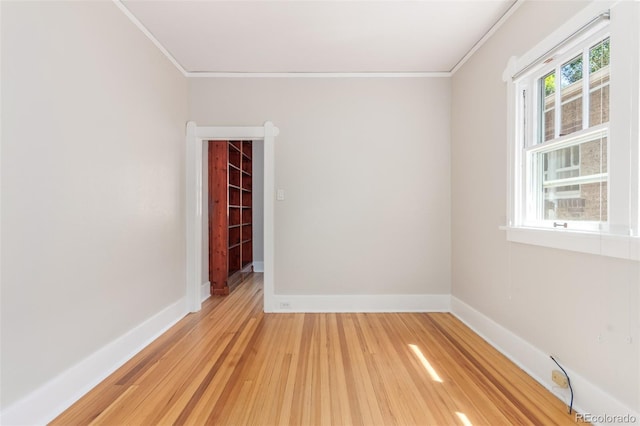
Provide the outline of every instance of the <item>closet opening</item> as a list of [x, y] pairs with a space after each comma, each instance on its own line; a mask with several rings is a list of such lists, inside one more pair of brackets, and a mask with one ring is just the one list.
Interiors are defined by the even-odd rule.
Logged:
[[[186, 300], [187, 311], [194, 312], [200, 311], [202, 302], [210, 294], [208, 266], [208, 243], [203, 243], [204, 235], [208, 227], [208, 195], [204, 196], [203, 186], [207, 185], [208, 167], [208, 148], [210, 141], [251, 141], [252, 151], [251, 196], [251, 214], [252, 266], [256, 272], [263, 271], [263, 288], [264, 312], [274, 312], [274, 219], [275, 185], [275, 138], [280, 130], [267, 120], [262, 126], [246, 127], [199, 126], [194, 122], [188, 122], [186, 128]], [[254, 215], [262, 213], [262, 233], [257, 229], [259, 217], [253, 224]], [[259, 173], [262, 178], [262, 183], [255, 183]], [[262, 166], [262, 170], [254, 173], [253, 168]], [[245, 231], [245, 240], [249, 238], [248, 226]], [[263, 155], [262, 161], [257, 159], [257, 155]], [[255, 209], [260, 204], [263, 209]], [[242, 195], [239, 206], [242, 207]], [[240, 234], [241, 243], [244, 235]]]
[[202, 277], [207, 277], [211, 295], [227, 295], [255, 271], [261, 273], [264, 269], [263, 218], [264, 147], [261, 140], [229, 140], [217, 141], [211, 140], [203, 144], [203, 195], [203, 224]]

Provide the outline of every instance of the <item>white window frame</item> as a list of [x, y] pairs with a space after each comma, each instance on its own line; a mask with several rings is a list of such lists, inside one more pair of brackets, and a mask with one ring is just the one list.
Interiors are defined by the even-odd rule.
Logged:
[[[638, 101], [640, 97], [639, 65], [640, 59], [640, 5], [636, 2], [600, 1], [591, 3], [548, 37], [522, 56], [511, 58], [502, 77], [507, 84], [508, 116], [508, 156], [507, 223], [503, 227], [510, 241], [615, 257], [640, 260], [640, 239], [639, 235], [640, 213], [640, 157], [638, 124], [640, 120]], [[607, 37], [611, 39], [610, 123], [606, 126], [596, 126], [562, 137], [570, 141], [577, 137], [582, 137], [594, 131], [608, 127], [608, 219], [606, 223], [595, 222], [576, 224], [567, 228], [554, 228], [542, 223], [527, 221], [526, 155], [544, 150], [544, 144], [537, 146], [529, 141], [537, 131], [537, 106], [522, 108], [522, 84], [528, 76], [541, 76], [553, 68], [553, 64], [545, 64], [544, 54], [549, 51], [554, 63], [562, 64], [573, 57], [582, 44], [586, 48]], [[588, 30], [574, 34], [587, 23], [608, 10], [611, 20], [601, 20]], [[536, 87], [527, 87], [527, 93], [535, 93]], [[560, 78], [558, 74], [556, 91], [559, 92]], [[522, 130], [525, 120], [530, 130]], [[535, 83], [537, 78], [530, 78], [529, 84]], [[583, 112], [583, 119], [589, 117]]]
[[[526, 91], [527, 95], [526, 99], [520, 99], [527, 104], [516, 105], [516, 108], [524, 108], [528, 115], [522, 118], [527, 122], [516, 129], [518, 139], [523, 140], [524, 148], [515, 155], [522, 156], [525, 166], [522, 179], [523, 189], [523, 225], [529, 227], [554, 228], [561, 224], [572, 230], [585, 231], [607, 231], [608, 222], [590, 221], [573, 221], [564, 219], [550, 220], [539, 219], [542, 200], [542, 195], [538, 189], [542, 183], [542, 178], [532, 166], [536, 165], [534, 157], [541, 153], [551, 152], [563, 148], [568, 148], [590, 140], [595, 136], [609, 137], [609, 122], [588, 128], [590, 96], [588, 73], [583, 76], [579, 95], [583, 97], [582, 127], [588, 127], [563, 136], [558, 135], [561, 125], [562, 93], [560, 68], [566, 63], [579, 54], [583, 57], [583, 66], [589, 67], [589, 49], [610, 36], [607, 28], [591, 32], [577, 43], [566, 45], [566, 52], [554, 54], [552, 61], [547, 61], [541, 66], [535, 68], [515, 82], [517, 94]], [[552, 71], [556, 73], [554, 136], [552, 140], [541, 142], [542, 138], [540, 126], [540, 90], [538, 86], [540, 79]], [[572, 179], [577, 183], [590, 183], [594, 179], [589, 177], [579, 177]], [[607, 181], [607, 174], [602, 174], [598, 181]]]

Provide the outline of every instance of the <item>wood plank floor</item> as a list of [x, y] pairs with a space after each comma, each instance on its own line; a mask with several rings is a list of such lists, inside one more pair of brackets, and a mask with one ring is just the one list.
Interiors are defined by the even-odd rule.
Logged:
[[212, 298], [206, 301], [201, 312], [187, 316], [53, 421], [53, 425], [206, 425], [510, 425], [545, 425], [574, 423], [574, 415], [569, 415], [565, 405], [450, 314], [443, 313], [359, 314], [263, 314], [262, 309], [262, 274], [255, 274], [229, 296]]

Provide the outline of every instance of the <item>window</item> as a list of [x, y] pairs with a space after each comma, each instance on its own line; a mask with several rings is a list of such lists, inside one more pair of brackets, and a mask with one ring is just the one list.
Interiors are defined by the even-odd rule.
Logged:
[[[521, 156], [525, 161], [524, 185], [526, 189], [523, 223], [530, 226], [588, 230], [598, 230], [608, 222], [607, 171], [609, 120], [610, 45], [609, 35], [598, 33], [554, 58], [545, 60], [537, 70], [521, 78], [516, 84], [522, 95], [522, 129], [523, 143]], [[524, 114], [528, 107], [531, 111], [531, 115]]]
[[[639, 5], [622, 2], [612, 7], [611, 13], [596, 9], [601, 6], [595, 2], [520, 58], [512, 58], [504, 75], [508, 87], [510, 107], [509, 154], [510, 158], [507, 236], [514, 241], [605, 254], [603, 236], [614, 236], [627, 247], [616, 251], [622, 257], [640, 258], [640, 240], [637, 236], [640, 219], [640, 196], [638, 124], [639, 72]], [[584, 250], [580, 247], [591, 233], [599, 245]], [[573, 238], [569, 245], [561, 241]], [[536, 238], [526, 237], [537, 231]]]

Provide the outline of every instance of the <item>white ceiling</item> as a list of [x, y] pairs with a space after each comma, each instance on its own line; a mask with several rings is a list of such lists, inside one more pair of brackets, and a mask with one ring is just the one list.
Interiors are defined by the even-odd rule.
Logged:
[[256, 73], [279, 72], [449, 72], [514, 4], [514, 0], [365, 1], [141, 1], [123, 0], [123, 4], [187, 72], [247, 72]]

